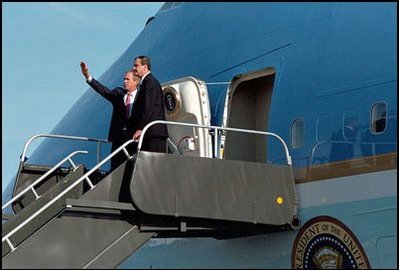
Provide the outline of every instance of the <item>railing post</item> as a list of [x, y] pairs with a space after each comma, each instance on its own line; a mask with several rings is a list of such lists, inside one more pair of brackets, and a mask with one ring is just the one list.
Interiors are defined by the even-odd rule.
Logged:
[[17, 248], [14, 247], [8, 237], [6, 240], [6, 241], [10, 248], [11, 248], [11, 252], [12, 252]]
[[128, 158], [130, 158], [131, 157], [129, 153], [128, 152], [124, 146], [123, 150], [125, 154], [127, 157]]
[[40, 197], [35, 190], [34, 187], [31, 187], [31, 191], [32, 191], [36, 198], [36, 200], [40, 198]]
[[88, 184], [90, 187], [91, 190], [92, 188], [93, 190], [94, 186], [88, 176], [84, 179], [86, 179]]
[[218, 158], [219, 160], [218, 142], [218, 128], [215, 128], [214, 133], [214, 148], [215, 158]]
[[68, 160], [73, 167], [74, 172], [77, 168], [77, 167], [74, 162], [73, 162], [71, 158], [68, 159]]

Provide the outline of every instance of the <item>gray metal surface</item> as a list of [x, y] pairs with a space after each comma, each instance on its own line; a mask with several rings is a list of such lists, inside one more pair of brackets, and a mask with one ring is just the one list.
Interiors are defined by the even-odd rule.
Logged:
[[[95, 188], [90, 190], [81, 196], [61, 199], [56, 205], [61, 208], [56, 212], [50, 208], [45, 211], [45, 224], [19, 244], [16, 250], [5, 255], [2, 260], [3, 268], [112, 268], [118, 265], [147, 241], [156, 235], [156, 230], [141, 232], [136, 224], [126, 221], [125, 217], [135, 218], [135, 206], [145, 213], [181, 217], [205, 218], [219, 220], [235, 221], [275, 225], [289, 224], [295, 214], [296, 204], [292, 167], [286, 166], [279, 166], [257, 163], [193, 157], [185, 157], [177, 155], [145, 152], [139, 152], [137, 159], [133, 158], [123, 164], [97, 184]], [[121, 191], [127, 190], [135, 205], [128, 202], [120, 202]], [[285, 202], [277, 205], [276, 200], [280, 195]]]
[[36, 189], [36, 185], [37, 186], [49, 176], [53, 173], [58, 169], [59, 170], [62, 164], [63, 164], [67, 161], [69, 161], [75, 171], [77, 168], [75, 164], [71, 159], [74, 155], [79, 154], [87, 154], [87, 151], [75, 151], [70, 154], [53, 167], [39, 178], [16, 195], [10, 200], [1, 206], [3, 211], [7, 206], [18, 200], [28, 192], [32, 192], [35, 196], [35, 199], [37, 199], [41, 196], [37, 193]]
[[109, 211], [106, 213], [100, 213], [94, 209], [91, 213], [87, 208], [83, 211], [78, 207], [76, 212], [73, 206], [57, 217], [53, 219], [44, 226], [31, 237], [22, 243], [18, 247], [15, 251], [6, 255], [2, 260], [2, 268], [44, 268], [48, 269], [53, 268], [109, 268], [116, 267], [128, 256], [155, 234], [153, 233], [141, 233], [137, 231], [137, 227], [119, 219], [118, 211], [114, 209], [114, 215]]
[[118, 203], [119, 190], [123, 184], [123, 179], [130, 180], [134, 160], [130, 160], [119, 167], [111, 174], [107, 176], [91, 190], [78, 198], [74, 197], [61, 200], [56, 204], [62, 207], [56, 213], [49, 208], [43, 213], [52, 216], [46, 224], [25, 240], [18, 245], [16, 250], [5, 255], [3, 253], [2, 264], [3, 268], [112, 268], [117, 266], [155, 234], [154, 232], [140, 232], [137, 226], [130, 223], [123, 219], [122, 211], [133, 212], [134, 208], [131, 203]]
[[[22, 166], [22, 168], [19, 177], [16, 182], [16, 186], [13, 195], [13, 197], [18, 194], [24, 189], [28, 186], [33, 183], [48, 171], [52, 168], [51, 167], [35, 165], [33, 164], [26, 164]], [[50, 188], [63, 179], [71, 170], [68, 168], [61, 168], [58, 170], [42, 182], [41, 184], [37, 185], [36, 189], [38, 194], [42, 194], [46, 192]], [[27, 206], [32, 202], [35, 201], [35, 196], [29, 192], [20, 199], [18, 203], [13, 203], [13, 210], [17, 213]]]
[[140, 232], [137, 226], [133, 226], [127, 231], [112, 243], [98, 255], [85, 265], [83, 268], [88, 269], [105, 269], [114, 268], [126, 259], [129, 255], [140, 247], [152, 237], [156, 234], [152, 232]]
[[129, 182], [132, 174], [129, 174], [129, 168], [131, 173], [132, 170], [131, 167], [134, 162], [134, 159], [123, 163], [118, 167], [110, 174], [109, 174], [104, 178], [96, 185], [95, 189], [88, 192], [83, 195], [80, 199], [100, 200], [107, 201], [112, 201], [116, 202], [120, 200], [118, 198], [124, 179]]
[[[83, 175], [84, 167], [80, 165], [75, 172], [73, 171], [65, 177], [63, 181], [56, 184], [45, 192], [39, 199], [34, 201], [2, 225], [2, 237], [3, 237], [12, 231], [34, 213], [50, 200]], [[28, 224], [17, 231], [10, 238], [11, 243], [16, 246], [23, 241], [57, 214], [65, 207], [63, 204], [64, 200], [60, 200], [59, 202], [53, 205], [46, 211], [42, 213]], [[66, 194], [64, 197], [76, 198], [80, 197], [83, 192], [83, 186], [79, 185]], [[2, 244], [2, 257], [11, 250], [4, 241]]]
[[[296, 197], [292, 167], [227, 160], [223, 160], [193, 157], [186, 157], [157, 153], [144, 152], [140, 151], [137, 158], [130, 188], [133, 201], [136, 207], [142, 211], [149, 214], [205, 218], [276, 225], [282, 225], [290, 222], [296, 213]], [[278, 197], [283, 198], [283, 203], [279, 205], [276, 201]]]

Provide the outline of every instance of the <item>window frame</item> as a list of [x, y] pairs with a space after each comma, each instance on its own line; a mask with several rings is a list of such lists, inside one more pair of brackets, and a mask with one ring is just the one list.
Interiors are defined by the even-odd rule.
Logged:
[[[387, 129], [388, 125], [387, 116], [388, 106], [386, 102], [384, 101], [380, 101], [373, 103], [373, 104], [370, 109], [369, 127], [371, 134], [375, 135], [379, 135], [385, 133]], [[375, 122], [377, 121], [374, 117], [374, 107], [375, 109], [377, 105], [379, 105], [382, 104], [384, 105], [385, 113], [385, 125], [383, 130], [378, 132], [377, 130], [376, 132], [376, 126]], [[383, 118], [378, 118], [381, 119]]]

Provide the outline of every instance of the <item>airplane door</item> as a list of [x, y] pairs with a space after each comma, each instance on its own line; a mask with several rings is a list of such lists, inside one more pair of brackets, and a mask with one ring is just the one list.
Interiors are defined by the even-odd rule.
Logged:
[[[276, 72], [272, 66], [266, 68], [235, 76], [230, 83], [228, 95], [226, 98], [225, 113], [227, 113], [224, 119], [227, 127], [261, 131], [266, 132], [270, 130], [268, 128], [270, 107]], [[225, 159], [264, 163], [268, 162], [267, 154], [268, 140], [268, 136], [260, 136], [235, 132], [225, 132], [224, 155]]]
[[[210, 125], [211, 114], [207, 88], [205, 82], [190, 76], [167, 82], [162, 84], [165, 105], [166, 119], [168, 121], [182, 122], [203, 125]], [[184, 155], [206, 157], [212, 158], [212, 142], [208, 129], [200, 128], [186, 127], [174, 125], [168, 125], [169, 138], [176, 146], [181, 154]]]

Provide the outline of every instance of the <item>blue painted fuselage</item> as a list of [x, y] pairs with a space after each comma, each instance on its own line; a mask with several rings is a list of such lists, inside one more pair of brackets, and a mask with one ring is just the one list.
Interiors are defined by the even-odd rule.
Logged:
[[[166, 3], [129, 47], [98, 80], [110, 87], [120, 86], [123, 72], [132, 67], [135, 55], [148, 55], [152, 61], [152, 72], [161, 83], [188, 76], [206, 81], [211, 105], [211, 125], [222, 126], [225, 102], [229, 84], [235, 76], [273, 67], [275, 71], [267, 130], [280, 135], [288, 144], [295, 171], [306, 170], [311, 167], [351, 160], [363, 161], [392, 154], [396, 162], [397, 142], [397, 3], [225, 3]], [[302, 224], [317, 216], [331, 216], [341, 221], [354, 233], [364, 249], [372, 268], [396, 267], [396, 164], [390, 167], [383, 166], [371, 171], [361, 170], [349, 174], [313, 179], [305, 177], [297, 183], [299, 214]], [[284, 268], [291, 267], [292, 247], [298, 231], [292, 231], [226, 240], [218, 240], [211, 238], [153, 239], [124, 263], [121, 267], [195, 267]], [[53, 133], [106, 139], [112, 107], [93, 91], [88, 89], [53, 130]], [[31, 163], [53, 164], [73, 150], [84, 148], [92, 150], [97, 146], [74, 142], [45, 140], [31, 156]], [[267, 163], [283, 164], [284, 156], [278, 143], [270, 142], [267, 151]], [[303, 142], [293, 148], [293, 123], [299, 119], [303, 125]], [[381, 106], [386, 120], [382, 130], [374, 130], [375, 106]], [[346, 123], [355, 118], [355, 130], [345, 131]], [[95, 157], [82, 158], [79, 162], [95, 165]], [[102, 158], [109, 153], [110, 147], [102, 147]]]

